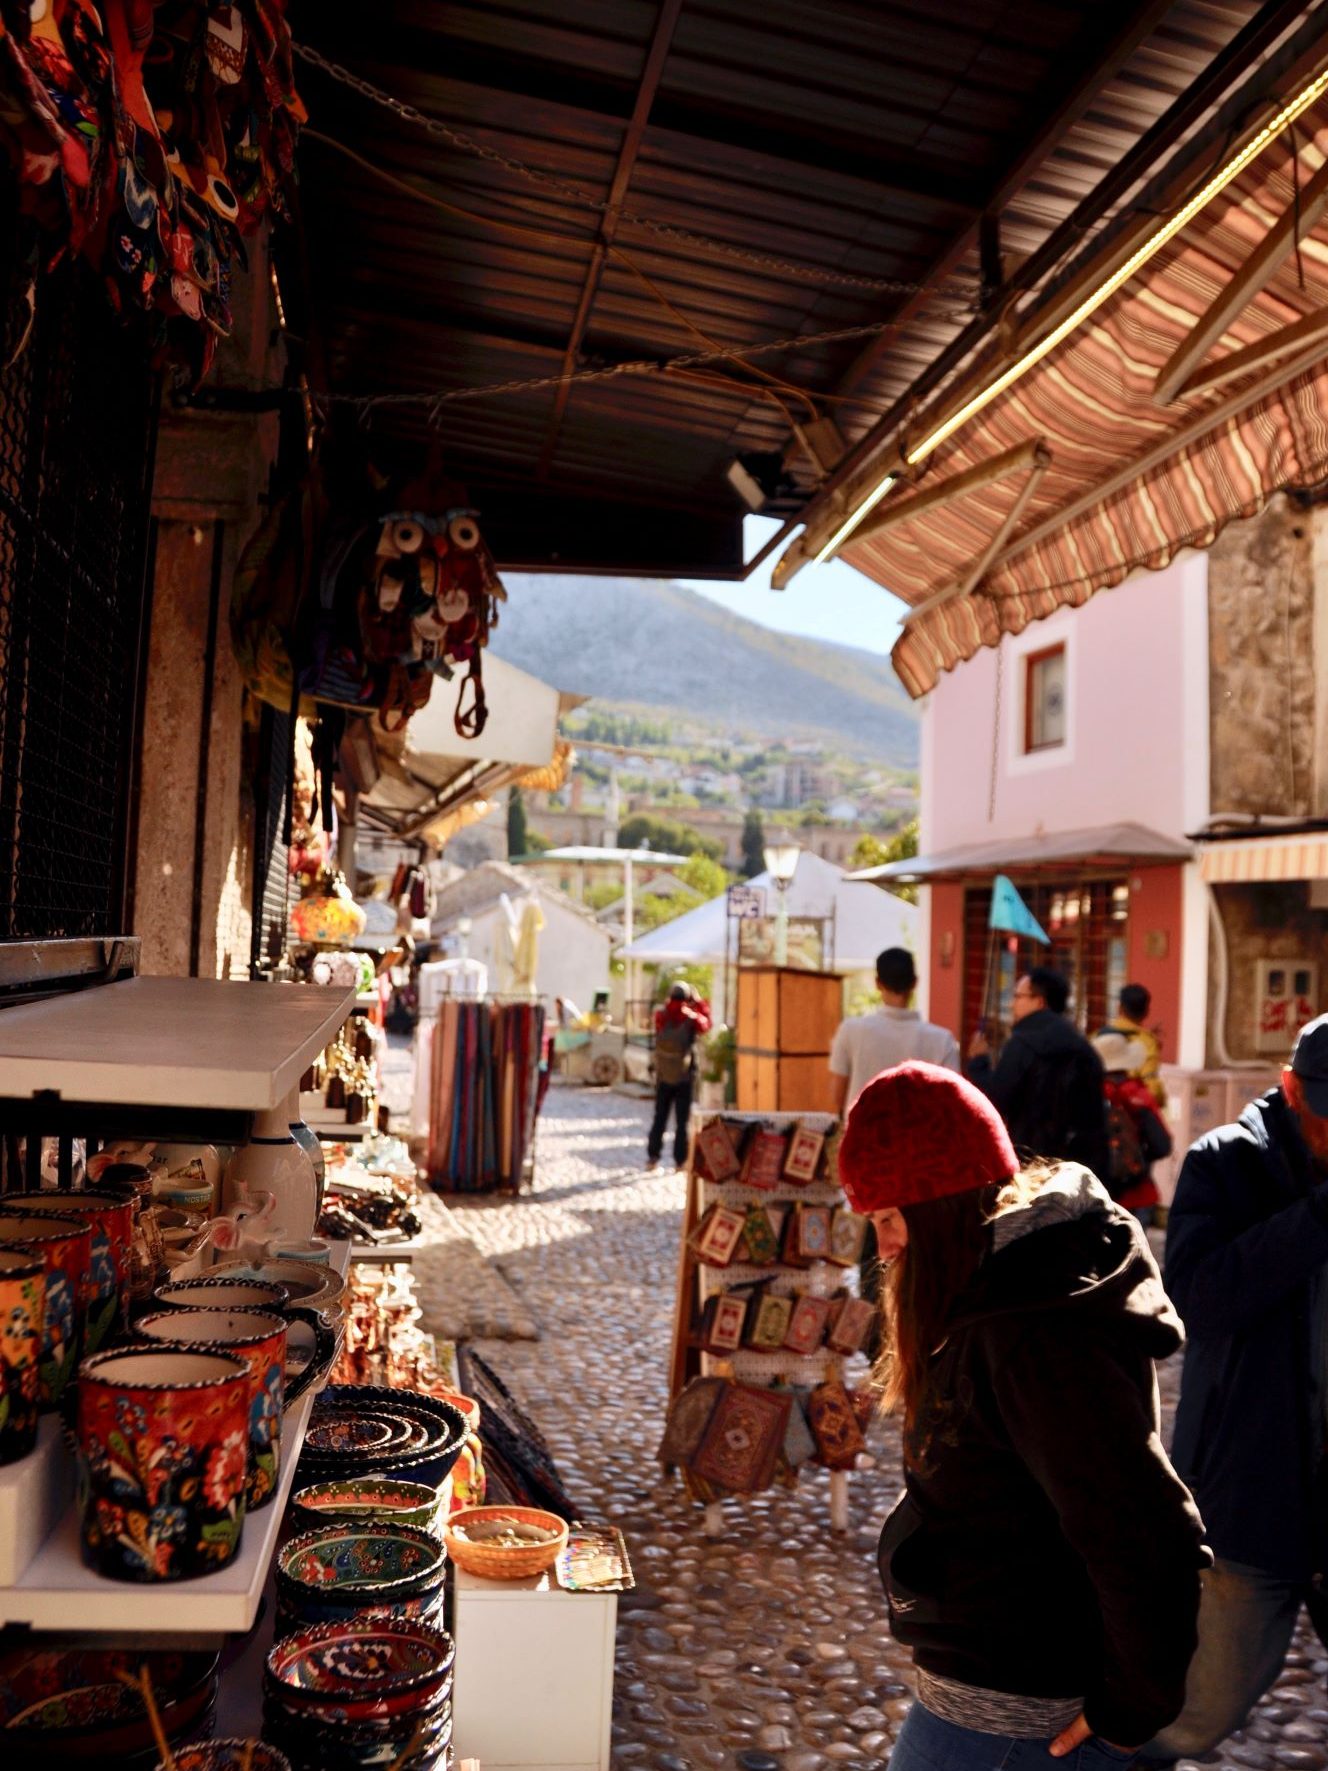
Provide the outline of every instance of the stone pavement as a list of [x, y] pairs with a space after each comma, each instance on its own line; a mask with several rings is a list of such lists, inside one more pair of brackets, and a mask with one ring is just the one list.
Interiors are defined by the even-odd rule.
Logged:
[[[619, 1630], [612, 1762], [626, 1771], [682, 1771], [735, 1766], [743, 1771], [816, 1771], [881, 1766], [908, 1703], [908, 1659], [889, 1639], [875, 1563], [876, 1534], [900, 1486], [898, 1434], [890, 1421], [874, 1428], [875, 1469], [850, 1478], [850, 1530], [836, 1537], [828, 1529], [828, 1482], [824, 1471], [805, 1473], [799, 1488], [726, 1503], [726, 1536], [716, 1541], [702, 1536], [700, 1511], [654, 1461], [665, 1405], [683, 1182], [678, 1174], [642, 1172], [647, 1106], [612, 1093], [554, 1086], [540, 1124], [536, 1192], [521, 1200], [448, 1202], [479, 1248], [496, 1262], [543, 1329], [540, 1341], [477, 1343], [540, 1420], [569, 1489], [589, 1517], [612, 1519], [624, 1529], [647, 1608], [622, 1609]], [[1246, 1726], [1208, 1762], [1233, 1771], [1321, 1771], [1328, 1766], [1328, 1657], [1302, 1621], [1287, 1669]], [[1167, 1370], [1163, 1394], [1173, 1402], [1177, 1371]]]

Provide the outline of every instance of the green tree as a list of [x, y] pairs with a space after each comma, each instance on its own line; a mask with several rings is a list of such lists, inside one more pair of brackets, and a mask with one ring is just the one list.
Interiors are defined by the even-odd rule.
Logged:
[[729, 882], [729, 875], [717, 861], [704, 854], [695, 854], [677, 871], [679, 879], [704, 901], [717, 897], [725, 891]]
[[[850, 868], [860, 869], [885, 865], [918, 856], [919, 848], [919, 826], [916, 818], [909, 821], [888, 837], [865, 835], [858, 840], [850, 859]], [[906, 901], [916, 903], [918, 894], [916, 884], [894, 884], [887, 888]]]
[[742, 873], [747, 880], [755, 877], [765, 869], [764, 853], [765, 837], [763, 822], [759, 809], [753, 806], [747, 810], [741, 835]]
[[519, 787], [513, 786], [509, 793], [507, 813], [507, 851], [509, 859], [521, 857], [528, 853], [528, 829], [523, 797]]
[[639, 848], [642, 844], [661, 851], [689, 855], [704, 855], [717, 860], [722, 852], [722, 845], [714, 839], [705, 837], [693, 827], [681, 822], [638, 813], [623, 822], [618, 832], [618, 847], [625, 849]]

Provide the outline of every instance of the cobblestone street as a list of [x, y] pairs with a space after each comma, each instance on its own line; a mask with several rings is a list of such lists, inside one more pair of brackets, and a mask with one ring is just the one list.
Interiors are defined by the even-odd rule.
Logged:
[[[898, 1435], [890, 1422], [874, 1428], [875, 1469], [850, 1479], [850, 1531], [837, 1537], [828, 1529], [828, 1479], [822, 1471], [806, 1472], [798, 1488], [726, 1504], [726, 1536], [708, 1540], [679, 1480], [664, 1477], [654, 1457], [663, 1424], [683, 1182], [677, 1174], [643, 1172], [647, 1106], [618, 1094], [554, 1087], [541, 1120], [535, 1193], [517, 1202], [450, 1201], [458, 1220], [535, 1313], [542, 1339], [478, 1343], [543, 1425], [566, 1482], [587, 1515], [616, 1521], [626, 1533], [644, 1604], [622, 1610], [619, 1629], [614, 1730], [614, 1765], [670, 1771], [735, 1765], [746, 1771], [818, 1771], [825, 1766], [880, 1766], [908, 1704], [908, 1658], [890, 1642], [874, 1560], [878, 1529], [900, 1486]], [[1248, 1725], [1208, 1762], [1225, 1767], [1319, 1771], [1328, 1765], [1328, 1658], [1303, 1621], [1287, 1669]], [[1178, 1370], [1164, 1372], [1164, 1391], [1173, 1401]]]

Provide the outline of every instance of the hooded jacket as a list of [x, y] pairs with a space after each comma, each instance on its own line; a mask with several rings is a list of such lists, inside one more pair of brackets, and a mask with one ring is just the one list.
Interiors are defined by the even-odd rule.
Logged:
[[1238, 1122], [1215, 1130], [1193, 1146], [1184, 1160], [1169, 1217], [1165, 1274], [1189, 1334], [1174, 1440], [1175, 1465], [1196, 1492], [1216, 1555], [1297, 1582], [1328, 1573], [1328, 1453], [1322, 1395], [1315, 1382], [1316, 1287], [1328, 1286], [1328, 1183], [1317, 1176], [1293, 1116], [1277, 1088], [1245, 1108]]
[[880, 1536], [879, 1563], [895, 1637], [912, 1647], [919, 1668], [966, 1685], [1036, 1697], [1081, 1699], [1092, 1731], [1118, 1745], [1139, 1745], [1179, 1714], [1195, 1639], [1200, 1569], [1208, 1561], [1199, 1514], [1161, 1445], [1154, 1362], [1178, 1350], [1184, 1335], [1138, 1225], [1085, 1169], [1063, 1164], [1030, 1203], [997, 1216], [992, 1250], [952, 1314], [946, 1339], [934, 1354], [919, 1418], [909, 1436], [905, 1492]]
[[989, 1057], [978, 1058], [970, 1065], [970, 1079], [987, 1093], [1005, 1121], [1014, 1145], [1024, 1155], [1079, 1162], [1101, 1178], [1106, 1172], [1108, 1157], [1103, 1065], [1091, 1045], [1065, 1016], [1044, 1008], [1027, 1014], [1014, 1024], [994, 1068]]

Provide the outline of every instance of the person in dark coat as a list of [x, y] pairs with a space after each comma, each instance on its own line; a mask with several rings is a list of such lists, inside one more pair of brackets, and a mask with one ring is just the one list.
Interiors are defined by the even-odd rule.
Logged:
[[1068, 983], [1055, 968], [1038, 966], [1019, 978], [1013, 995], [1011, 1032], [994, 1066], [985, 1036], [980, 1030], [970, 1043], [968, 1075], [995, 1103], [1020, 1154], [1078, 1161], [1102, 1179], [1109, 1163], [1103, 1066], [1090, 1043], [1067, 1018]]
[[1185, 1157], [1168, 1220], [1165, 1279], [1189, 1334], [1172, 1452], [1177, 1469], [1196, 1493], [1217, 1562], [1205, 1579], [1196, 1654], [1183, 1713], [1147, 1747], [1147, 1758], [1159, 1763], [1207, 1752], [1233, 1731], [1282, 1670], [1302, 1603], [1328, 1645], [1328, 1183], [1328, 1015], [1303, 1029], [1279, 1087], [1248, 1106], [1237, 1121], [1200, 1139]]
[[885, 1305], [885, 1400], [902, 1408], [905, 1490], [880, 1535], [879, 1562], [894, 1636], [913, 1650], [918, 1692], [890, 1758], [891, 1771], [1047, 1771], [1070, 1754], [1080, 1771], [1122, 1764], [1181, 1708], [1207, 1554], [1197, 1508], [1165, 1456], [1160, 1437], [1154, 1362], [1177, 1351], [1184, 1337], [1140, 1228], [1082, 1165], [1044, 1162], [1023, 1169], [994, 1106], [967, 1080], [927, 1063], [907, 1062], [872, 1080], [852, 1109], [840, 1148], [840, 1178], [853, 1210], [872, 1217], [890, 1274]]

